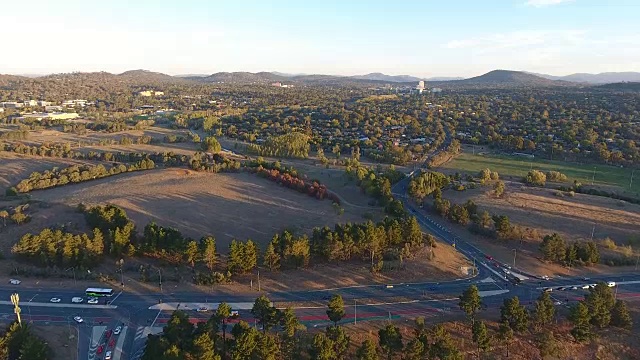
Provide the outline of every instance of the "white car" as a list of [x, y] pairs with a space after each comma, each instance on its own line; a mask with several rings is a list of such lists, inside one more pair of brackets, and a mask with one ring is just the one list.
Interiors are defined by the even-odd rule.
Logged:
[[105, 355], [105, 360], [111, 360], [112, 358], [112, 351], [107, 351]]
[[239, 311], [235, 310], [232, 310], [231, 313], [230, 312], [232, 318], [236, 318], [239, 317]]
[[56, 297], [50, 299], [51, 304], [52, 303], [57, 303], [61, 302], [61, 299], [59, 298], [54, 298]]
[[113, 333], [114, 335], [118, 335], [120, 334], [122, 330], [122, 326], [118, 326], [114, 329]]
[[207, 312], [210, 310], [206, 307], [199, 307], [197, 310], [197, 312]]
[[550, 280], [549, 276], [545, 275], [541, 277], [543, 278], [542, 279], [546, 280]]
[[83, 323], [84, 320], [79, 316], [76, 316], [72, 319], [78, 323]]
[[612, 281], [609, 281], [607, 284], [608, 287], [615, 287], [616, 285], [616, 283]]
[[589, 286], [591, 285], [587, 284], [580, 287], [583, 289], [588, 289], [591, 287]]
[[14, 285], [18, 285], [22, 282], [20, 280], [14, 279], [10, 279], [10, 284]]
[[546, 292], [552, 292], [553, 290], [552, 288], [548, 287], [546, 288], [544, 288], [543, 291]]
[[87, 302], [89, 304], [98, 304], [99, 302], [98, 298], [89, 298]]
[[553, 303], [555, 304], [554, 305], [558, 306], [562, 305], [562, 302], [561, 301], [557, 301]]
[[83, 298], [79, 297], [73, 297], [71, 301], [73, 302], [71, 303], [81, 303], [83, 302]]

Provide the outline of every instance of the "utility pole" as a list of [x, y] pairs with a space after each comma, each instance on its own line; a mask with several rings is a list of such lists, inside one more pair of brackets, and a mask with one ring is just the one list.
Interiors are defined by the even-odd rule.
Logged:
[[590, 240], [593, 241], [594, 235], [596, 224], [594, 223], [591, 234], [591, 236]]
[[635, 169], [633, 169], [631, 175], [629, 188], [631, 189], [633, 181], [633, 177], [634, 175]]
[[258, 269], [257, 273], [258, 287], [258, 292], [262, 291], [261, 290], [260, 279], [260, 273]]
[[513, 264], [513, 268], [516, 268], [516, 263], [517, 249], [514, 248], [513, 250], [514, 254]]
[[10, 298], [12, 303], [14, 306], [14, 313], [16, 314], [17, 318], [17, 320], [20, 326], [22, 325], [20, 316], [21, 310], [19, 306], [19, 294], [17, 293], [13, 293]]
[[354, 299], [354, 326], [357, 322], [357, 301], [358, 300]]
[[158, 270], [159, 278], [159, 284], [160, 290], [162, 293], [162, 280], [161, 271], [160, 269], [156, 269]]
[[592, 178], [592, 185], [594, 185], [595, 174], [596, 172], [596, 168], [594, 165], [594, 168]]

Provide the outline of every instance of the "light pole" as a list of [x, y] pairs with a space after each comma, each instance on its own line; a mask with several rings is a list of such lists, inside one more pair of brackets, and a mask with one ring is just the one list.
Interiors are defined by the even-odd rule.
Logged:
[[515, 249], [512, 249], [514, 253], [513, 266], [513, 268], [516, 268], [516, 263], [517, 249], [513, 248]]
[[75, 271], [75, 267], [71, 267], [71, 268], [66, 269], [66, 271], [72, 270], [74, 279], [74, 286], [78, 284], [77, 283]]
[[633, 181], [633, 177], [634, 175], [635, 169], [633, 169], [631, 175], [629, 188], [631, 189]]
[[161, 293], [162, 291], [162, 280], [161, 271], [158, 267], [157, 271], [158, 269], [159, 279], [159, 286]]
[[357, 322], [357, 301], [358, 300], [354, 299], [354, 326]]
[[594, 165], [594, 168], [592, 178], [592, 185], [594, 185], [595, 174], [596, 172], [596, 168]]
[[20, 316], [21, 310], [19, 306], [19, 294], [17, 293], [15, 293], [11, 295], [11, 301], [14, 306], [14, 313], [15, 313], [17, 317], [17, 321], [18, 321], [20, 326], [22, 325]]

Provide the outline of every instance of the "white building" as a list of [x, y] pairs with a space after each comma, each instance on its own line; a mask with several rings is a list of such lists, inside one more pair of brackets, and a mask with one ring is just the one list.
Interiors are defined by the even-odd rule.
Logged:
[[45, 107], [53, 104], [52, 103], [52, 102], [40, 100], [41, 101], [37, 101], [37, 105], [40, 106], [45, 106]]
[[23, 104], [18, 102], [14, 102], [4, 102], [0, 103], [0, 105], [4, 108], [19, 108], [23, 107]]
[[37, 105], [37, 101], [35, 100], [25, 100], [24, 102], [24, 106], [30, 107], [35, 106]]
[[146, 91], [142, 91], [138, 93], [141, 96], [149, 97], [154, 96], [163, 96], [164, 94], [164, 92], [160, 91], [148, 90]]
[[69, 107], [74, 107], [78, 106], [83, 107], [87, 105], [87, 100], [77, 99], [73, 100], [65, 100], [62, 104], [62, 106]]
[[48, 112], [62, 112], [63, 108], [62, 106], [54, 105], [47, 105], [43, 107], [45, 107], [45, 111]]
[[38, 120], [47, 119], [61, 119], [65, 120], [78, 118], [80, 116], [76, 113], [60, 113], [62, 112], [54, 113], [48, 113], [44, 112], [46, 113], [39, 113], [25, 114], [20, 118], [30, 118]]

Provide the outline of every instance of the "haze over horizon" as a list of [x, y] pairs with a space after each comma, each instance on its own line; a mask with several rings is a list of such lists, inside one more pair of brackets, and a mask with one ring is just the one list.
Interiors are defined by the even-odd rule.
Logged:
[[304, 5], [294, 1], [213, 3], [194, 0], [177, 3], [145, 0], [131, 4], [123, 0], [104, 2], [73, 0], [55, 4], [44, 0], [5, 3], [0, 22], [13, 33], [4, 39], [3, 47], [10, 55], [3, 58], [0, 73], [21, 74], [43, 74], [82, 71], [104, 71], [119, 73], [134, 69], [143, 69], [175, 75], [241, 71], [345, 75], [359, 75], [377, 72], [392, 75], [410, 75], [420, 77], [472, 77], [497, 69], [517, 70], [554, 75], [609, 72], [640, 71], [640, 24], [636, 20], [640, 5], [636, 1], [624, 0], [604, 3], [594, 0], [510, 0], [497, 4], [457, 1], [446, 3], [391, 3], [375, 0], [363, 6], [356, 2], [347, 4], [334, 0]]

